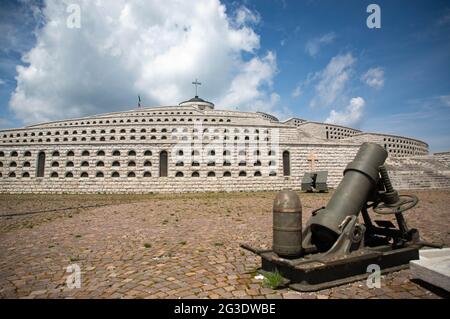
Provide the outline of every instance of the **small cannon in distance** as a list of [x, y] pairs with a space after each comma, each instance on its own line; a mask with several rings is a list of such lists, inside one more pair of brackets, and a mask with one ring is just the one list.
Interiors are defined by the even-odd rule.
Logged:
[[[298, 195], [290, 190], [284, 190], [276, 196], [273, 208], [273, 250], [256, 249], [244, 244], [241, 247], [261, 256], [262, 262], [261, 273], [277, 271], [286, 279], [290, 288], [301, 291], [315, 291], [366, 278], [369, 274], [368, 267], [376, 264], [383, 273], [407, 268], [410, 260], [419, 259], [419, 249], [425, 246], [437, 246], [421, 241], [418, 230], [409, 228], [402, 214], [412, 208], [419, 202], [415, 195], [400, 195], [393, 187], [386, 169], [383, 165], [388, 155], [382, 147], [374, 143], [363, 143], [353, 161], [349, 163], [344, 171], [344, 176], [327, 205], [313, 211], [311, 216], [303, 230], [301, 223], [302, 208]], [[394, 214], [397, 225], [387, 220], [372, 220], [369, 214], [369, 208], [378, 214]], [[363, 222], [358, 221], [361, 215]]]

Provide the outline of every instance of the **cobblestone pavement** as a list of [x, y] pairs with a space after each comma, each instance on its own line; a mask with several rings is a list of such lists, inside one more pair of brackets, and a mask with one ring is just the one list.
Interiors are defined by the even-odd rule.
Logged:
[[[88, 203], [105, 204], [105, 198], [80, 196], [67, 199], [64, 195], [35, 197], [0, 195], [0, 215], [13, 211], [24, 212], [34, 207], [33, 202], [39, 202], [38, 209], [53, 208], [57, 211], [27, 215], [0, 218], [0, 297], [7, 298], [254, 298], [439, 298], [435, 294], [410, 280], [410, 272], [406, 270], [382, 276], [381, 288], [370, 289], [361, 281], [313, 293], [299, 293], [289, 289], [273, 290], [264, 286], [262, 280], [255, 279], [256, 270], [260, 265], [260, 258], [239, 248], [239, 243], [248, 243], [261, 247], [270, 247], [272, 238], [272, 220], [271, 207], [275, 193], [219, 193], [215, 194], [194, 194], [166, 196], [151, 195], [113, 201], [107, 198], [108, 206], [103, 206], [59, 211], [58, 207], [75, 207]], [[448, 209], [450, 201], [450, 191], [415, 192], [421, 199], [420, 205], [406, 215], [410, 226], [419, 228], [424, 240], [450, 243]], [[331, 194], [301, 194], [304, 222], [308, 219], [312, 210], [327, 203]], [[77, 263], [81, 269], [81, 288], [69, 289], [66, 284], [68, 273], [66, 267]]]

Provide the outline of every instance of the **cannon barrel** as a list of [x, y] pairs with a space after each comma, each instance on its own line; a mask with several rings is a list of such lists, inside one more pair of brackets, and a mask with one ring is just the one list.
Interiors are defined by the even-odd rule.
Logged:
[[339, 236], [341, 231], [340, 226], [348, 216], [358, 215], [369, 196], [376, 187], [379, 177], [379, 167], [384, 164], [388, 154], [384, 148], [377, 144], [373, 143], [363, 143], [356, 155], [353, 161], [349, 163], [344, 171], [344, 176], [326, 207], [316, 212], [310, 219], [311, 241], [320, 251], [326, 251], [331, 248]]

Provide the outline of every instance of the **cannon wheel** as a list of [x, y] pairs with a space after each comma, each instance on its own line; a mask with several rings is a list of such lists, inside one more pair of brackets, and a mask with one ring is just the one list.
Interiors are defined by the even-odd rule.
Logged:
[[390, 215], [404, 212], [416, 206], [419, 200], [417, 196], [413, 195], [400, 195], [399, 200], [396, 204], [392, 205], [389, 206], [384, 203], [380, 203], [377, 205], [373, 207], [374, 212], [381, 215]]

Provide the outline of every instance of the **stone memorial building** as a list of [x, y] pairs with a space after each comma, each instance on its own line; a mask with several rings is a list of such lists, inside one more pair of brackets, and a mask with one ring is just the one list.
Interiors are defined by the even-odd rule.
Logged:
[[387, 163], [397, 187], [402, 188], [434, 188], [450, 186], [449, 153], [429, 155], [428, 144], [413, 138], [376, 133], [363, 132], [354, 128], [293, 118], [282, 122], [272, 115], [260, 112], [246, 112], [216, 109], [214, 104], [197, 97], [173, 106], [141, 107], [133, 110], [55, 121], [0, 131], [0, 193], [128, 193], [279, 190], [287, 187], [300, 190], [303, 173], [313, 170], [328, 170], [329, 187], [336, 187], [347, 164], [354, 156], [362, 142], [369, 141], [379, 143], [389, 152], [389, 158]]

